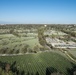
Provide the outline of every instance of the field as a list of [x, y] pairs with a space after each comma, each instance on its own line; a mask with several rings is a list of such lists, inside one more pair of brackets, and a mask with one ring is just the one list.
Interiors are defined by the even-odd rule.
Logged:
[[76, 49], [72, 49], [68, 51], [71, 53], [75, 58], [76, 56]]
[[[27, 47], [33, 50], [33, 49], [36, 45], [40, 46], [39, 42], [37, 36], [36, 38], [37, 35], [36, 34], [30, 35], [32, 34], [27, 34], [27, 37], [22, 37], [24, 36], [20, 37], [17, 37], [12, 34], [0, 34], [0, 40], [1, 38], [0, 43], [0, 54], [5, 54], [3, 53], [7, 54], [16, 53], [14, 54], [19, 53], [20, 53], [20, 48], [21, 50], [26, 48]], [[24, 35], [26, 34], [21, 34]], [[6, 48], [6, 52], [5, 50]], [[25, 46], [26, 46], [26, 47], [25, 48]], [[27, 53], [27, 50], [26, 51]], [[36, 35], [36, 36], [35, 36], [35, 35]]]
[[59, 71], [60, 71], [65, 75], [66, 75], [66, 68], [71, 68], [71, 63], [64, 57], [56, 53], [52, 52], [46, 52], [42, 53], [32, 54], [28, 54], [21, 56], [13, 56], [9, 57], [9, 56], [4, 57], [0, 57], [0, 61], [6, 62], [10, 62], [11, 63], [15, 61], [16, 61], [18, 66], [19, 66], [19, 69], [24, 70], [25, 70], [26, 74], [28, 71], [30, 73], [34, 73], [35, 74], [38, 70], [39, 74], [40, 75], [45, 75], [46, 73], [46, 68], [49, 67], [53, 67], [57, 69]]
[[[46, 75], [46, 68], [48, 67], [52, 67], [57, 69], [57, 72], [62, 72], [63, 74], [64, 75], [70, 75], [68, 74], [67, 73], [67, 68], [73, 68], [73, 64], [72, 66], [71, 62], [74, 63], [74, 61], [69, 58], [65, 53], [66, 50], [66, 52], [68, 51], [74, 56], [76, 56], [76, 51], [75, 47], [74, 49], [70, 48], [72, 49], [66, 48], [65, 49], [61, 48], [56, 48], [52, 46], [52, 43], [62, 43], [62, 41], [66, 43], [66, 45], [67, 43], [68, 45], [69, 41], [73, 41], [69, 43], [73, 43], [76, 44], [75, 35], [75, 34], [72, 35], [71, 31], [70, 33], [71, 27], [70, 29], [66, 31], [66, 30], [68, 26], [64, 25], [61, 26], [57, 25], [59, 26], [47, 25], [46, 27], [43, 25], [28, 25], [30, 26], [26, 25], [4, 25], [0, 26], [0, 61], [2, 62], [6, 62], [12, 64], [15, 60], [16, 62], [17, 67], [16, 65], [16, 67], [21, 71], [23, 71], [24, 69], [25, 74], [23, 75], [27, 75], [29, 71], [30, 75], [36, 75], [36, 71], [37, 73], [38, 71], [39, 75]], [[51, 38], [51, 43], [49, 44], [46, 39], [46, 38]], [[50, 41], [49, 39], [47, 40]], [[54, 42], [53, 41], [54, 38]]]

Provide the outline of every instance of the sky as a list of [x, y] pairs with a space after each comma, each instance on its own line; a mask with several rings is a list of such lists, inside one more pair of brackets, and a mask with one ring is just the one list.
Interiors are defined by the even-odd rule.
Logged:
[[76, 0], [0, 0], [0, 24], [4, 23], [7, 24], [5, 23], [9, 24], [7, 23], [13, 24], [11, 23], [16, 24], [14, 23], [19, 24], [76, 24]]

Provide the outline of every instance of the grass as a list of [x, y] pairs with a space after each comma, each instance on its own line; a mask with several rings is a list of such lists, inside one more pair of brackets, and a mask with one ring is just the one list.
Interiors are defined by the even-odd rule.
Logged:
[[[11, 46], [14, 47], [16, 45], [22, 44], [26, 44], [29, 45], [30, 48], [33, 49], [35, 45], [40, 45], [38, 41], [38, 38], [31, 38], [27, 39], [27, 37], [25, 40], [25, 38], [20, 41], [21, 40], [16, 38], [14, 41], [10, 41], [12, 40], [8, 41], [10, 40], [6, 41], [6, 45], [5, 42], [3, 44], [3, 40], [1, 43], [0, 41], [0, 45], [1, 47], [8, 46], [11, 50]], [[5, 45], [1, 45], [4, 44], [5, 44]]]
[[19, 66], [21, 70], [25, 70], [26, 74], [28, 71], [31, 73], [33, 72], [34, 74], [38, 71], [40, 75], [45, 75], [46, 71], [46, 68], [49, 67], [53, 67], [57, 69], [59, 71], [63, 72], [64, 74], [65, 75], [66, 75], [66, 68], [71, 68], [72, 67], [70, 62], [65, 58], [59, 54], [52, 52], [46, 52], [42, 53], [32, 54], [28, 54], [21, 56], [14, 56], [8, 57], [10, 56], [4, 57], [0, 57], [0, 61], [12, 63], [12, 62], [17, 61], [17, 65]]
[[14, 37], [14, 35], [10, 34], [0, 34], [0, 38], [7, 38]]
[[29, 40], [23, 42], [27, 44], [31, 47], [29, 48], [32, 48], [33, 49], [35, 45], [40, 45], [38, 41], [38, 38], [34, 38], [36, 39], [33, 39]]
[[[10, 51], [11, 50], [14, 49], [14, 48], [17, 50], [21, 48], [20, 46], [17, 45], [23, 44], [24, 46], [25, 44], [29, 45], [30, 48], [33, 49], [35, 45], [39, 45], [40, 47], [39, 41], [38, 43], [38, 38], [33, 36], [25, 37], [20, 37], [20, 38], [15, 36], [11, 34], [1, 34], [0, 37], [0, 50], [5, 47], [8, 47]], [[15, 45], [16, 46], [18, 46], [18, 47], [19, 48], [15, 48]], [[29, 33], [29, 35], [30, 35], [30, 34]], [[33, 33], [33, 35], [34, 35], [34, 34]]]
[[76, 56], [76, 49], [72, 49], [68, 51], [71, 53], [75, 58]]
[[[25, 70], [26, 74], [29, 70], [30, 73], [34, 73], [34, 74], [38, 71], [40, 75], [45, 75], [46, 73], [46, 68], [49, 67], [53, 67], [58, 69], [56, 70], [63, 72], [61, 73], [65, 73], [63, 74], [66, 75], [66, 68], [71, 68], [72, 66], [69, 60], [66, 59], [63, 54], [62, 54], [57, 51], [58, 52], [54, 51], [55, 52], [52, 51], [50, 52], [39, 53], [33, 54], [28, 54], [20, 56], [10, 56], [12, 57], [8, 56], [4, 57], [0, 56], [0, 61], [12, 63], [12, 62], [16, 61], [18, 66], [20, 69], [21, 70]], [[22, 37], [20, 38], [15, 36], [11, 34], [2, 34], [4, 35], [0, 35], [0, 48], [8, 47], [10, 51], [11, 50], [12, 50], [14, 47], [16, 51], [17, 50], [21, 48], [20, 44], [25, 44], [23, 45], [28, 44], [29, 45], [31, 49], [33, 49], [35, 45], [39, 45], [40, 46], [39, 42], [37, 37], [34, 37], [38, 35], [37, 34], [33, 35], [35, 34], [27, 34], [29, 37]], [[18, 45], [17, 46], [17, 47], [14, 46]], [[25, 34], [21, 34], [24, 35], [25, 35]]]

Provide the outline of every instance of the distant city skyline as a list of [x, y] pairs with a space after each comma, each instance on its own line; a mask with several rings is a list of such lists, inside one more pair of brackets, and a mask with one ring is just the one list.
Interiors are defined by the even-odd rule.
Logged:
[[0, 24], [76, 24], [76, 0], [0, 0]]

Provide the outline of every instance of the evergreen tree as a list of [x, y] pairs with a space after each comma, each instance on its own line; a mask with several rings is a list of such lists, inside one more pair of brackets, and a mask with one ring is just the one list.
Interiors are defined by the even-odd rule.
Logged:
[[30, 75], [28, 71], [27, 75]]
[[36, 75], [39, 75], [38, 71], [37, 73], [36, 71]]

